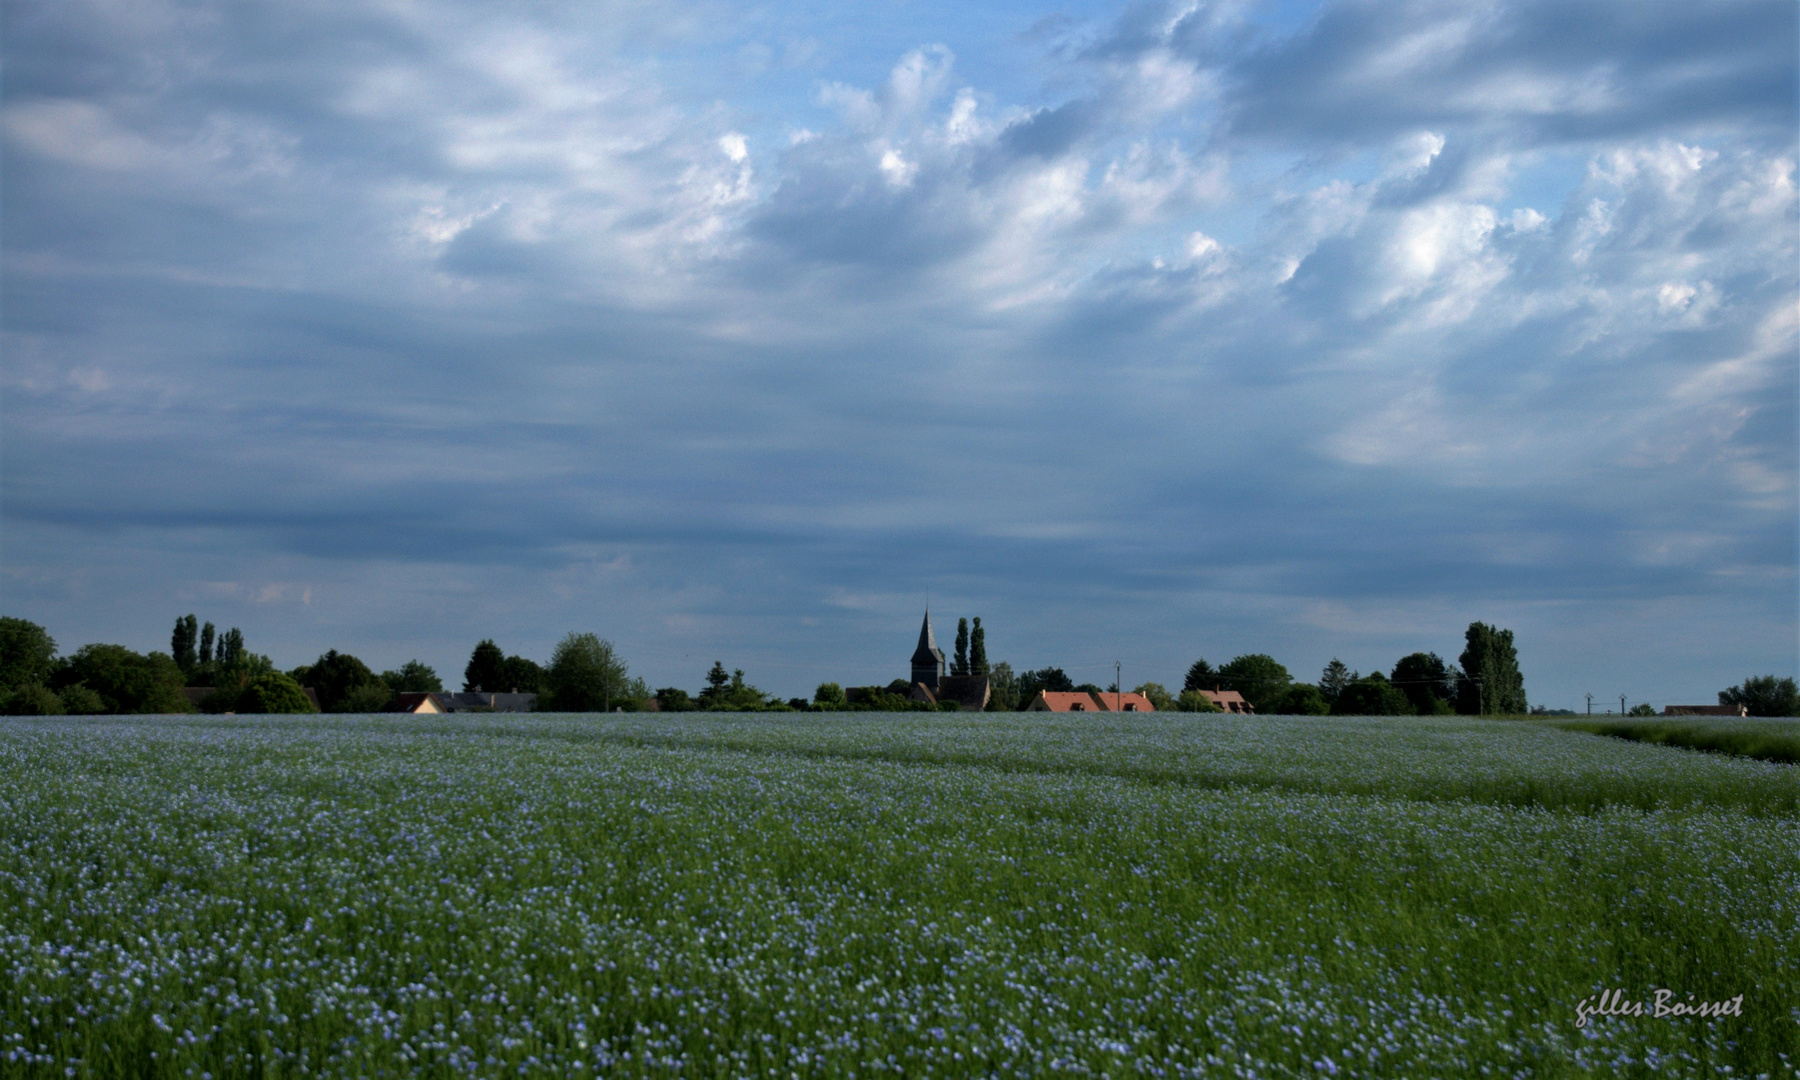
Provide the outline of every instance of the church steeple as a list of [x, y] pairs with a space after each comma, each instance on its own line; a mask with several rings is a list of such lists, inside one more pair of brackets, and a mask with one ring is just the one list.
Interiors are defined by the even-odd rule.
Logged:
[[912, 683], [922, 683], [935, 691], [945, 673], [945, 660], [943, 652], [936, 646], [927, 608], [921, 629], [918, 644], [911, 661]]

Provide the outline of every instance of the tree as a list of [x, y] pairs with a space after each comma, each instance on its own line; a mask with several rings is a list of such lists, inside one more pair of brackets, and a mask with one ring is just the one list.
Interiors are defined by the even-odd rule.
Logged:
[[1008, 662], [1002, 661], [993, 665], [988, 672], [990, 683], [990, 697], [988, 711], [1012, 711], [1018, 705], [1019, 682]]
[[171, 639], [171, 656], [175, 662], [185, 675], [196, 667], [198, 660], [196, 648], [198, 637], [198, 622], [196, 616], [191, 613], [176, 620]]
[[1163, 685], [1155, 682], [1147, 682], [1137, 686], [1133, 692], [1140, 694], [1146, 698], [1157, 711], [1170, 711], [1176, 708], [1176, 700]]
[[1742, 705], [1749, 716], [1778, 717], [1800, 716], [1800, 688], [1792, 677], [1778, 678], [1772, 675], [1746, 678], [1741, 684], [1718, 693], [1720, 705], [1734, 706]]
[[1318, 685], [1321, 693], [1328, 702], [1334, 702], [1343, 688], [1361, 676], [1351, 670], [1339, 659], [1335, 657], [1325, 666]]
[[237, 711], [241, 713], [286, 714], [310, 714], [318, 711], [307, 697], [299, 684], [285, 674], [271, 670], [253, 678], [239, 697]]
[[20, 618], [0, 616], [0, 691], [12, 691], [26, 685], [48, 685], [56, 669], [56, 643], [43, 627]]
[[720, 661], [715, 660], [714, 664], [708, 671], [705, 677], [707, 687], [697, 696], [702, 708], [714, 708], [723, 698], [732, 679]]
[[1202, 658], [1196, 660], [1189, 668], [1184, 679], [1183, 688], [1184, 692], [1210, 689], [1214, 689], [1215, 673], [1209, 662]]
[[541, 693], [544, 679], [544, 670], [535, 662], [522, 656], [507, 656], [500, 668], [500, 681], [506, 692]]
[[214, 649], [216, 633], [214, 625], [208, 620], [201, 629], [198, 663], [202, 665], [210, 665], [214, 659]]
[[1023, 673], [1018, 679], [1018, 688], [1015, 709], [1026, 709], [1039, 692], [1070, 692], [1076, 689], [1071, 679], [1062, 669], [1055, 667], [1048, 667]]
[[1376, 716], [1411, 715], [1416, 711], [1406, 696], [1380, 673], [1375, 672], [1348, 685], [1340, 693], [1331, 710], [1333, 715]]
[[1292, 677], [1285, 667], [1266, 654], [1247, 654], [1236, 658], [1219, 668], [1214, 677], [1221, 687], [1238, 691], [1258, 714], [1271, 712], [1276, 700], [1291, 685]]
[[221, 636], [215, 658], [216, 663], [221, 667], [229, 666], [241, 661], [246, 652], [244, 637], [240, 629], [234, 627]]
[[1435, 653], [1416, 652], [1398, 660], [1392, 672], [1391, 681], [1407, 698], [1417, 713], [1424, 715], [1442, 714], [1452, 711], [1447, 705], [1456, 695], [1456, 685], [1445, 662]]
[[544, 707], [553, 711], [570, 712], [610, 711], [616, 705], [623, 705], [629, 697], [627, 667], [610, 642], [591, 633], [570, 632], [556, 646], [544, 678], [544, 684], [547, 692]]
[[1327, 700], [1320, 688], [1312, 684], [1294, 683], [1274, 699], [1270, 712], [1279, 715], [1327, 715], [1331, 712], [1332, 702]]
[[98, 696], [105, 712], [115, 714], [138, 713], [189, 713], [194, 709], [183, 691], [185, 680], [180, 669], [167, 654], [156, 652], [143, 655], [118, 645], [90, 644], [77, 651], [54, 675], [52, 689], [57, 690], [79, 683]]
[[843, 688], [835, 682], [826, 682], [820, 684], [815, 691], [813, 702], [824, 710], [838, 710], [846, 708], [848, 704]]
[[409, 661], [398, 669], [383, 672], [379, 678], [394, 692], [440, 692], [444, 689], [440, 678], [432, 667], [415, 659]]
[[68, 711], [61, 696], [36, 682], [26, 684], [12, 690], [0, 691], [0, 714], [19, 716], [26, 715], [61, 715]]
[[1641, 703], [1632, 706], [1626, 715], [1637, 717], [1652, 717], [1657, 715], [1655, 708], [1647, 703]]
[[970, 673], [969, 660], [969, 650], [970, 640], [968, 619], [959, 617], [950, 672], [951, 676], [966, 676]]
[[96, 715], [105, 713], [107, 709], [105, 702], [92, 690], [82, 683], [78, 682], [62, 687], [57, 693], [65, 712], [71, 715]]
[[1466, 632], [1466, 648], [1459, 658], [1461, 675], [1457, 681], [1457, 710], [1463, 714], [1507, 715], [1527, 714], [1529, 710], [1511, 631], [1489, 626], [1478, 621], [1470, 624]]
[[339, 653], [334, 649], [319, 657], [308, 672], [303, 685], [315, 690], [322, 711], [330, 713], [375, 711], [384, 706], [391, 697], [391, 690], [359, 659], [351, 655]]
[[670, 712], [693, 711], [696, 707], [688, 692], [683, 689], [671, 687], [667, 687], [655, 691], [655, 697], [660, 711]]
[[490, 639], [483, 639], [475, 647], [465, 668], [464, 690], [474, 692], [503, 692], [508, 688], [502, 685], [503, 677], [502, 670], [505, 660], [504, 652]]
[[981, 618], [978, 616], [973, 619], [969, 650], [969, 672], [974, 675], [991, 675], [985, 644], [985, 631], [981, 622]]

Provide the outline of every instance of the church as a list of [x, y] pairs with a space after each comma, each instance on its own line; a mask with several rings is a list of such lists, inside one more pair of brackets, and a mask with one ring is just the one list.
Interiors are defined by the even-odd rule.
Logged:
[[911, 660], [911, 686], [907, 696], [911, 700], [936, 704], [947, 701], [955, 703], [961, 711], [983, 711], [991, 700], [991, 680], [987, 673], [960, 675], [947, 675], [944, 652], [936, 645], [929, 613], [927, 608], [916, 648]]

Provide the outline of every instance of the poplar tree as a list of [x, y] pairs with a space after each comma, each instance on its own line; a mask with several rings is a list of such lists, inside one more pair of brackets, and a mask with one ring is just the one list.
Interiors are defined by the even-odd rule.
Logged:
[[171, 640], [171, 655], [184, 674], [190, 673], [196, 665], [196, 644], [198, 633], [198, 622], [196, 616], [191, 613], [176, 620]]
[[990, 667], [987, 657], [985, 645], [985, 632], [981, 622], [981, 618], [978, 616], [973, 618], [973, 626], [970, 637], [969, 648], [969, 663], [970, 673], [976, 675], [986, 675], [990, 673]]
[[959, 618], [954, 648], [954, 654], [950, 674], [954, 676], [967, 676], [969, 672], [969, 626], [967, 618]]
[[1466, 648], [1459, 658], [1461, 673], [1457, 686], [1458, 712], [1490, 715], [1520, 715], [1529, 712], [1512, 631], [1489, 626], [1477, 621], [1470, 624], [1466, 632]]
[[216, 632], [213, 624], [208, 620], [201, 629], [198, 660], [200, 664], [212, 664], [214, 657], [214, 645]]

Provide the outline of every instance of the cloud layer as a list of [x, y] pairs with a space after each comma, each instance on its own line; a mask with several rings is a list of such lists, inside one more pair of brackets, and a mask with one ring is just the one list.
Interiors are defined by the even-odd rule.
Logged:
[[1518, 630], [1533, 699], [1566, 705], [1583, 692], [1697, 700], [1752, 671], [1796, 669], [1796, 14], [1791, 5], [1328, 4], [1299, 18], [1256, 5], [1145, 5], [1064, 16], [1026, 8], [856, 32], [803, 12], [615, 4], [568, 17], [450, 4], [317, 5], [255, 12], [226, 4], [13, 4], [6, 27], [4, 603], [63, 639], [158, 644], [175, 615], [202, 608], [290, 666], [330, 646], [457, 670], [476, 637], [541, 655], [571, 627], [613, 636], [652, 682], [691, 684], [716, 656], [780, 692], [894, 677], [927, 588], [940, 612], [985, 614], [995, 655], [1109, 678], [1113, 659], [1168, 682], [1195, 656], [1270, 651], [1308, 678], [1333, 654], [1370, 669], [1420, 647], [1452, 655], [1475, 617]]

